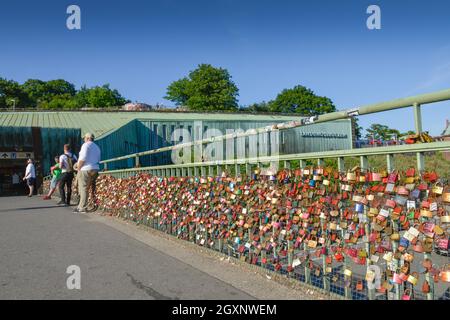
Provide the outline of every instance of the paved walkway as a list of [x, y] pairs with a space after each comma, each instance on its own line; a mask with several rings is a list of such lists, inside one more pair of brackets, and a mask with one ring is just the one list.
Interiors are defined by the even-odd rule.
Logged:
[[[176, 239], [169, 240], [153, 232], [142, 230], [131, 224], [109, 217], [104, 217], [94, 214], [72, 214], [72, 208], [58, 207], [53, 200], [45, 202], [38, 197], [0, 197], [0, 299], [226, 299], [273, 299], [277, 298], [288, 299], [313, 298], [304, 292], [292, 289], [251, 272], [239, 270], [237, 265], [201, 253], [192, 248], [193, 244], [184, 244]], [[78, 265], [81, 270], [81, 290], [68, 290], [65, 281], [70, 275], [65, 272], [69, 265]]]

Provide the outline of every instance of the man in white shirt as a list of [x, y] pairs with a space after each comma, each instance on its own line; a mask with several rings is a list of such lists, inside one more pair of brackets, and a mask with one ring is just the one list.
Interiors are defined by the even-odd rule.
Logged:
[[34, 164], [32, 159], [28, 159], [27, 164], [25, 175], [23, 179], [24, 180], [26, 180], [30, 191], [28, 197], [32, 197], [34, 189], [34, 187], [36, 176]]
[[[61, 200], [57, 203], [60, 205], [70, 206], [70, 203], [72, 191], [72, 183], [74, 176], [74, 165], [77, 161], [77, 157], [71, 152], [71, 148], [69, 144], [64, 144], [64, 153], [60, 156], [59, 160], [61, 171], [59, 189]], [[65, 186], [67, 186], [67, 195], [65, 190]]]
[[77, 163], [78, 172], [77, 174], [78, 190], [80, 197], [80, 201], [78, 206], [73, 212], [85, 213], [88, 205], [88, 192], [91, 186], [92, 188], [92, 195], [95, 199], [95, 185], [99, 170], [99, 164], [101, 157], [101, 152], [99, 147], [94, 142], [94, 135], [90, 133], [86, 133], [84, 137], [84, 143], [81, 148], [79, 155], [79, 159]]

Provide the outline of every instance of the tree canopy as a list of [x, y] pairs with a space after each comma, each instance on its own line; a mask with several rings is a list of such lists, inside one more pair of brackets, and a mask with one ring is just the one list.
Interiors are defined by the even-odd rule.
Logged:
[[216, 68], [209, 64], [200, 64], [196, 69], [190, 72], [188, 76], [173, 82], [169, 85], [165, 99], [169, 100], [180, 106], [187, 106], [190, 110], [203, 111], [232, 111], [237, 110], [238, 106], [237, 101], [238, 89], [234, 82], [231, 80], [231, 76], [227, 70], [222, 68]]
[[273, 112], [292, 113], [298, 113], [305, 116], [322, 114], [337, 111], [332, 101], [327, 97], [317, 96], [312, 90], [300, 85], [298, 85], [291, 89], [284, 89], [274, 100], [269, 103], [269, 110]]
[[398, 139], [400, 135], [400, 132], [396, 129], [392, 129], [385, 125], [375, 123], [371, 125], [367, 130], [366, 128], [366, 138], [368, 139], [383, 140], [389, 140], [393, 138], [393, 135], [396, 135]]
[[7, 80], [0, 77], [0, 108], [6, 108], [14, 105], [18, 108], [62, 109], [76, 109], [85, 107], [98, 108], [105, 108], [109, 107], [120, 106], [129, 101], [123, 97], [116, 89], [111, 89], [108, 84], [101, 86], [95, 86], [91, 88], [83, 86], [78, 92], [73, 84], [65, 80], [61, 79], [46, 81], [35, 79], [29, 79], [22, 84], [12, 80]]

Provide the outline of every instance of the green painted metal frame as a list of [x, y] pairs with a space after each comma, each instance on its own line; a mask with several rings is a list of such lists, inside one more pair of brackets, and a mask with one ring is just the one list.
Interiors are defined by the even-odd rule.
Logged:
[[[415, 153], [422, 158], [425, 152], [433, 152], [446, 151], [450, 150], [450, 141], [437, 142], [408, 145], [393, 146], [344, 150], [312, 153], [294, 154], [252, 158], [246, 158], [227, 160], [208, 162], [198, 162], [194, 163], [146, 167], [115, 170], [101, 172], [101, 174], [110, 174], [114, 176], [126, 177], [137, 173], [144, 172], [165, 176], [172, 175], [165, 172], [174, 169], [185, 168], [184, 172], [194, 172], [195, 177], [199, 175], [199, 170], [201, 176], [207, 176], [207, 168], [214, 166], [221, 167], [220, 171], [222, 172], [225, 166], [235, 165], [237, 169], [236, 173], [240, 173], [240, 166], [250, 164], [257, 164], [273, 162], [288, 162], [294, 160], [300, 160], [300, 167], [304, 167], [306, 160], [317, 159], [318, 163], [322, 163], [323, 159], [337, 158], [339, 170], [344, 170], [344, 164], [343, 159], [349, 157], [360, 157], [361, 163], [361, 167], [367, 169], [367, 161], [369, 156], [380, 155], [386, 155], [389, 169], [393, 170], [393, 155], [398, 154], [405, 154]], [[422, 165], [420, 160], [417, 166]], [[418, 168], [422, 170], [425, 168]]]
[[[267, 127], [259, 128], [244, 133], [238, 134], [234, 133], [195, 141], [151, 150], [132, 154], [102, 161], [106, 170], [108, 163], [127, 159], [134, 157], [137, 165], [139, 162], [139, 157], [149, 155], [160, 153], [173, 150], [216, 142], [225, 140], [250, 136], [270, 131], [278, 131], [287, 130], [311, 124], [351, 118], [351, 117], [364, 115], [398, 109], [408, 107], [414, 107], [415, 128], [417, 133], [422, 132], [421, 109], [421, 105], [450, 100], [450, 89], [437, 92], [410, 97], [369, 105], [321, 115], [311, 118], [307, 121], [294, 125], [286, 126], [284, 129], [282, 125], [280, 129], [271, 129]], [[423, 168], [423, 157], [417, 153], [417, 159], [419, 164], [419, 168]]]

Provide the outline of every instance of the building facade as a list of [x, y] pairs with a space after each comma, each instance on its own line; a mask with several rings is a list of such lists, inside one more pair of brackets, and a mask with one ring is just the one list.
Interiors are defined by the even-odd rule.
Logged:
[[[102, 151], [102, 160], [163, 147], [173, 145], [172, 135], [176, 129], [186, 129], [192, 136], [192, 140], [200, 138], [207, 138], [209, 134], [226, 134], [236, 130], [246, 130], [263, 127], [289, 121], [299, 121], [303, 118], [296, 115], [275, 115], [235, 113], [199, 113], [175, 111], [171, 112], [141, 112], [125, 111], [121, 112], [93, 111], [67, 111], [57, 112], [38, 111], [34, 112], [0, 112], [0, 150], [8, 151], [12, 148], [11, 141], [15, 141], [16, 145], [28, 148], [35, 156], [41, 154], [42, 168], [42, 175], [48, 175], [53, 156], [61, 150], [64, 143], [70, 143], [75, 146], [75, 152], [78, 153], [82, 135], [87, 132], [93, 133], [96, 137], [96, 141]], [[350, 119], [336, 121], [305, 126], [280, 132], [280, 154], [313, 152], [333, 150], [350, 149], [353, 145], [353, 134], [352, 123]], [[170, 152], [141, 158], [141, 166], [172, 164]], [[130, 167], [134, 167], [133, 159], [110, 163], [107, 169], [114, 169]], [[41, 144], [29, 144], [33, 137], [32, 130], [40, 130]], [[27, 138], [23, 140], [14, 139], [17, 130], [26, 133]], [[5, 162], [0, 157], [0, 162], [3, 166]]]

